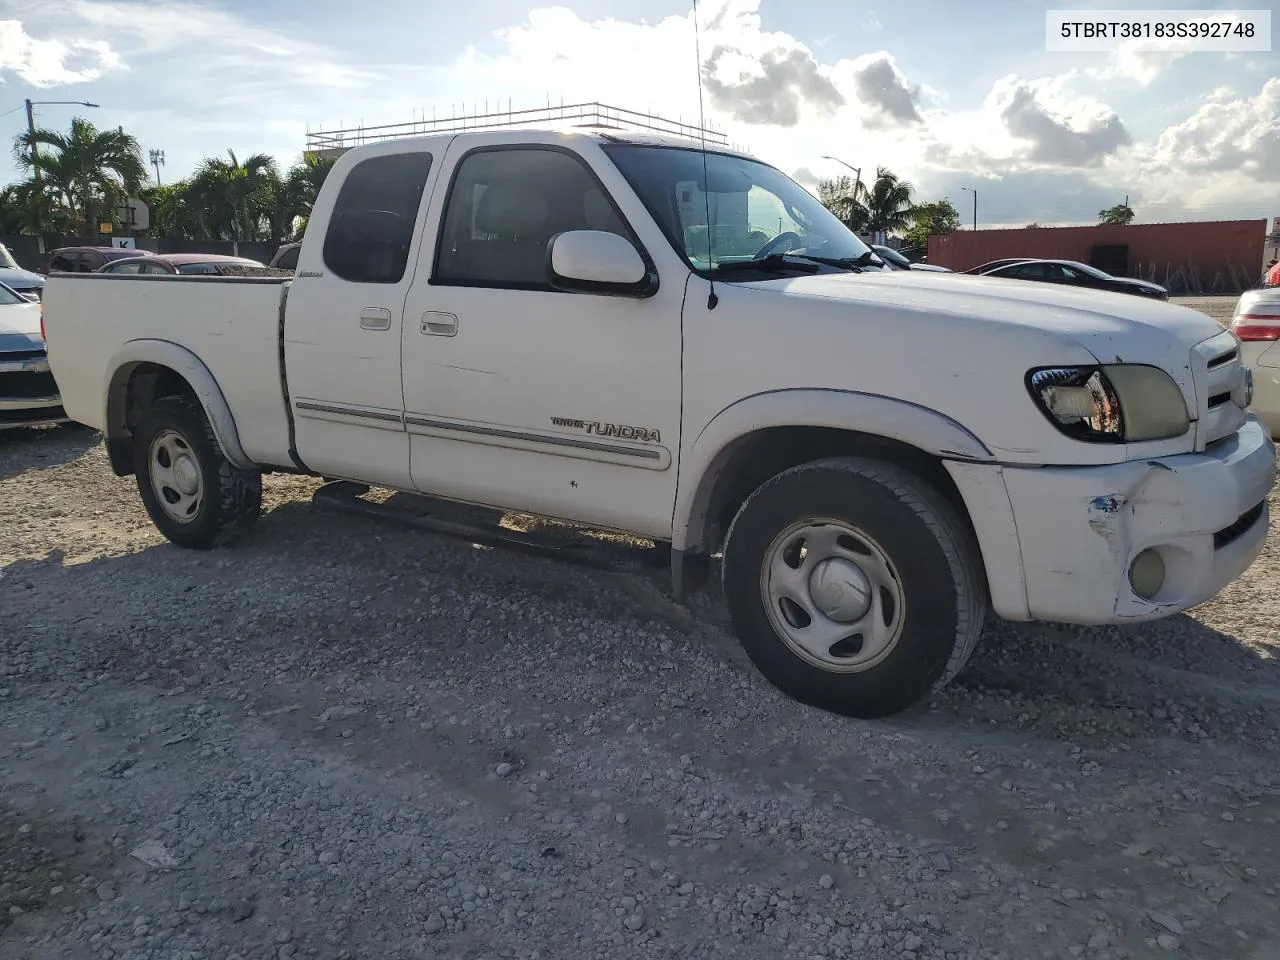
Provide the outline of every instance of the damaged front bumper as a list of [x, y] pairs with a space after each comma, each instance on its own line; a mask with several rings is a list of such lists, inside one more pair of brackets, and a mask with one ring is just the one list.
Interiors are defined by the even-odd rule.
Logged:
[[[971, 464], [947, 464], [970, 510], [983, 552], [995, 611], [1004, 618], [1090, 624], [1143, 621], [1167, 616], [1210, 599], [1245, 571], [1261, 552], [1269, 529], [1268, 497], [1276, 480], [1276, 450], [1266, 430], [1252, 415], [1238, 431], [1203, 452], [1096, 467], [1034, 468]], [[1138, 556], [1149, 549], [1159, 554], [1164, 573], [1160, 586], [1145, 599], [1130, 586], [1130, 567]]]

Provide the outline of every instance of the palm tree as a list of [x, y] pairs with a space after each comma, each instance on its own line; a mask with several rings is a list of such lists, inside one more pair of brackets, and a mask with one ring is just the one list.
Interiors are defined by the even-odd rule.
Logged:
[[300, 237], [304, 231], [321, 187], [335, 163], [335, 158], [305, 157], [302, 163], [295, 165], [290, 169], [284, 185], [285, 208], [289, 218], [281, 223], [283, 229], [276, 235], [281, 238]]
[[142, 198], [149, 206], [151, 213], [151, 223], [150, 232], [153, 237], [206, 238], [210, 236], [204, 211], [194, 199], [189, 181], [176, 181], [166, 185], [147, 188], [142, 191]]
[[15, 139], [15, 159], [20, 166], [31, 174], [28, 183], [39, 202], [36, 207], [41, 228], [50, 226], [45, 208], [51, 194], [69, 210], [74, 227], [92, 230], [98, 221], [99, 211], [114, 211], [128, 194], [137, 191], [146, 178], [146, 170], [138, 140], [118, 130], [99, 130], [84, 118], [74, 118], [67, 134], [46, 129], [24, 132]]
[[191, 202], [204, 211], [206, 228], [213, 234], [235, 241], [254, 241], [268, 231], [280, 182], [278, 168], [273, 158], [265, 154], [254, 154], [241, 163], [233, 151], [228, 150], [229, 160], [205, 158], [191, 179], [188, 195]]
[[866, 203], [868, 214], [866, 229], [874, 233], [889, 233], [905, 231], [911, 222], [912, 199], [913, 187], [886, 168], [878, 167], [875, 181], [867, 192]]

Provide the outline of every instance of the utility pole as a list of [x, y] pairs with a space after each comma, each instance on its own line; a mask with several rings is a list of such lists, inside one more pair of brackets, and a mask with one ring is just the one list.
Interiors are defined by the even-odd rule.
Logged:
[[973, 196], [973, 230], [977, 231], [977, 193], [976, 189], [965, 187], [961, 187], [962, 191], [972, 192]]
[[40, 180], [40, 174], [37, 147], [35, 141], [35, 134], [36, 130], [34, 120], [33, 101], [28, 98], [24, 101], [30, 142], [29, 145], [33, 176], [38, 192]]

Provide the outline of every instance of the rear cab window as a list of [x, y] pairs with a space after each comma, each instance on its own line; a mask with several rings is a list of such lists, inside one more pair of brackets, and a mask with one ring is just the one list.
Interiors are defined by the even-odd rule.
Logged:
[[323, 247], [323, 259], [327, 268], [337, 277], [355, 283], [396, 284], [404, 277], [416, 228], [417, 219], [433, 157], [425, 151], [369, 157], [353, 166], [343, 181], [327, 226]]

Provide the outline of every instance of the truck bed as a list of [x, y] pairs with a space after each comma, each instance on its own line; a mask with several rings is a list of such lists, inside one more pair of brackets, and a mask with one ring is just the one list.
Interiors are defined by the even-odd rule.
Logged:
[[53, 274], [44, 291], [44, 317], [49, 353], [68, 417], [100, 431], [105, 428], [108, 376], [119, 364], [112, 357], [127, 354], [137, 341], [160, 340], [186, 347], [213, 373], [229, 404], [244, 452], [258, 464], [288, 465], [289, 427], [281, 375], [280, 341], [282, 308], [290, 277], [130, 276], [99, 274]]

